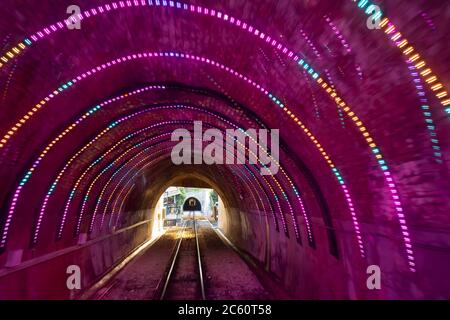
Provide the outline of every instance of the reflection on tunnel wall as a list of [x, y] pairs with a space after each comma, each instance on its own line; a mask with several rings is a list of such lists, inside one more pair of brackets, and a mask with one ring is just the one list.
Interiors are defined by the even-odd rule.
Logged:
[[[42, 6], [42, 12], [21, 27], [11, 14], [0, 26], [0, 38], [4, 38], [5, 49], [0, 56], [0, 86], [2, 93], [0, 156], [1, 167], [0, 266], [16, 267], [77, 245], [85, 236], [91, 241], [155, 219], [161, 194], [171, 185], [201, 185], [217, 190], [224, 205], [219, 225], [226, 235], [294, 296], [304, 298], [406, 298], [450, 296], [450, 284], [441, 280], [450, 266], [450, 259], [446, 251], [450, 244], [448, 147], [449, 143], [448, 50], [445, 46], [444, 18], [439, 13], [445, 5], [444, 0], [422, 6], [405, 1], [383, 2], [379, 29], [366, 29], [371, 1], [342, 1], [332, 2], [287, 1], [258, 3], [238, 1], [213, 4], [137, 0], [93, 3], [83, 9], [80, 31], [68, 31], [64, 15], [66, 2]], [[172, 131], [183, 127], [192, 132], [194, 121], [202, 121], [205, 129], [280, 128], [280, 170], [275, 176], [261, 176], [261, 163], [223, 166], [190, 165], [174, 166], [170, 160]], [[380, 265], [386, 284], [380, 292], [367, 290], [365, 279], [368, 265]], [[26, 17], [36, 15], [32, 7], [12, 3], [9, 9]], [[137, 245], [155, 235], [154, 225], [148, 224], [133, 243]], [[0, 282], [14, 277], [15, 269], [0, 271]], [[121, 255], [111, 255], [111, 262], [117, 260], [132, 248], [120, 246]], [[419, 19], [426, 10], [435, 20], [431, 29], [429, 20]], [[94, 273], [92, 280], [107, 270], [107, 266]]]

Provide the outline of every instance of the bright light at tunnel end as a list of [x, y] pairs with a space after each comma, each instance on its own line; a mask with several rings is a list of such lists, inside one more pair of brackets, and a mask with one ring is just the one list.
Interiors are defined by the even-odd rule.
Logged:
[[[199, 165], [203, 164], [210, 165], [228, 165], [261, 164], [260, 171], [261, 175], [276, 175], [279, 170], [279, 129], [254, 129], [230, 128], [225, 130], [225, 138], [221, 130], [213, 128], [208, 129], [203, 132], [202, 125], [202, 121], [194, 121], [193, 137], [187, 128], [178, 128], [173, 131], [171, 135], [171, 141], [178, 142], [173, 148], [171, 154], [171, 160], [174, 165]], [[207, 142], [206, 146], [202, 143]]]

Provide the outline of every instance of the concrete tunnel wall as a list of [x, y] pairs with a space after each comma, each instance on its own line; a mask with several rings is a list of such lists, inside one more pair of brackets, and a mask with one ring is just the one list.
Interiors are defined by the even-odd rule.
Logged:
[[[70, 1], [29, 5], [7, 0], [0, 10], [0, 36], [6, 49], [0, 52], [0, 88], [2, 93], [0, 113], [0, 290], [6, 298], [67, 298], [65, 264], [77, 261], [85, 270], [84, 286], [92, 283], [130, 251], [151, 237], [155, 203], [169, 184], [205, 183], [218, 191], [227, 210], [219, 222], [224, 233], [242, 250], [252, 256], [294, 298], [450, 298], [450, 248], [449, 103], [447, 91], [450, 78], [447, 34], [449, 10], [446, 1], [376, 1], [383, 9], [382, 30], [367, 29], [367, 14], [354, 1], [225, 1], [217, 4], [199, 0], [185, 2], [123, 1], [91, 1], [80, 30], [70, 31], [63, 24]], [[280, 172], [272, 178], [259, 175], [260, 166], [210, 166], [174, 167], [170, 162], [170, 132], [181, 127], [193, 132], [193, 120], [202, 120], [205, 128], [280, 128]], [[366, 289], [366, 267], [373, 264], [381, 266], [383, 282], [381, 291]], [[86, 234], [86, 244], [78, 244]]]

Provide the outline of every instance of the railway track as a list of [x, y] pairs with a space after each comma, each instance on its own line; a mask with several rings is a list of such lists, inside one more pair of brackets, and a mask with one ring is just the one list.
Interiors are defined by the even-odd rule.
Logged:
[[169, 263], [166, 271], [155, 293], [155, 299], [164, 300], [205, 300], [206, 298], [204, 281], [201, 254], [198, 238], [198, 233], [197, 228], [198, 224], [195, 217], [191, 220], [186, 220], [178, 234], [178, 240], [175, 246]]

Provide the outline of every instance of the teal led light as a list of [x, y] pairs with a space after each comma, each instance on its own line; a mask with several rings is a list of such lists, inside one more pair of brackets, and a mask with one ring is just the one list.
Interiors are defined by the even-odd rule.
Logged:
[[358, 7], [360, 8], [364, 8], [368, 3], [368, 0], [362, 0], [358, 3]]

